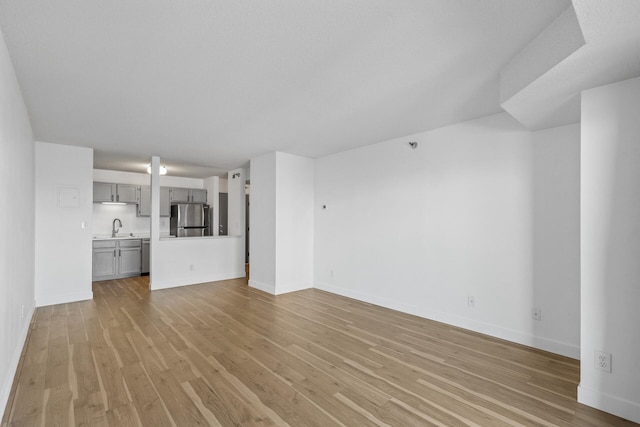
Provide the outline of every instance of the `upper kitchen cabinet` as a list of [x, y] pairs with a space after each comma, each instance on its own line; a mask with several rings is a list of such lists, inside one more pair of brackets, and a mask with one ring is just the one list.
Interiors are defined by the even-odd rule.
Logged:
[[201, 189], [191, 189], [190, 192], [191, 202], [198, 203], [206, 203], [207, 201], [207, 190]]
[[138, 203], [138, 186], [127, 184], [117, 184], [111, 183], [93, 182], [93, 202], [105, 202]]
[[170, 189], [167, 187], [160, 187], [160, 217], [170, 217], [171, 212], [170, 199]]
[[203, 189], [170, 188], [170, 203], [207, 203], [207, 191]]
[[138, 186], [127, 184], [117, 184], [117, 191], [116, 198], [118, 202], [131, 203], [138, 203]]
[[[150, 216], [151, 212], [151, 188], [148, 186], [140, 186], [140, 199], [138, 207], [138, 216]], [[167, 187], [160, 187], [160, 217], [170, 217], [170, 189]]]
[[116, 190], [116, 184], [111, 183], [93, 182], [93, 202], [115, 202]]
[[171, 188], [170, 191], [170, 202], [173, 203], [186, 203], [190, 201], [189, 198], [190, 198], [189, 189], [183, 188]]

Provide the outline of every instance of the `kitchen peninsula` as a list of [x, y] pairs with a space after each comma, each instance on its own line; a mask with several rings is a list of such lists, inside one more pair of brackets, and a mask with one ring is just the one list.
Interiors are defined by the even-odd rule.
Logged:
[[[92, 273], [92, 281], [97, 281], [117, 279], [142, 275], [150, 272], [150, 240], [148, 234], [131, 234], [127, 236], [93, 236]], [[236, 239], [240, 236], [212, 236], [190, 237], [177, 237], [165, 235], [160, 238], [161, 242], [166, 240], [223, 239]], [[189, 267], [189, 271], [195, 271], [196, 265], [192, 263]]]

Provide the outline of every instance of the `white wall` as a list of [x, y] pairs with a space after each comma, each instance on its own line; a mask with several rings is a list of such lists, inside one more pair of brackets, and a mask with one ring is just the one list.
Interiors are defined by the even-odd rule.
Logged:
[[251, 272], [249, 285], [273, 294], [279, 294], [313, 287], [313, 240], [314, 160], [280, 152], [273, 152], [251, 160], [251, 170], [252, 178], [250, 195], [251, 205], [250, 215], [251, 233]]
[[[138, 185], [150, 185], [150, 175], [145, 173], [139, 173], [94, 169], [93, 176], [93, 180], [97, 182], [103, 182], [120, 183]], [[204, 188], [204, 180], [196, 178], [178, 177], [166, 175], [164, 176], [160, 176], [160, 186], [170, 187], [193, 188], [200, 189]]]
[[[542, 249], [558, 244], [562, 247], [578, 247], [575, 230], [556, 236], [536, 237], [536, 232], [550, 223], [578, 221], [574, 193], [568, 201], [538, 212], [533, 204], [558, 202], [563, 196], [553, 189], [547, 200], [541, 188], [555, 185], [543, 177], [544, 173], [552, 173], [559, 186], [577, 194], [577, 129], [565, 128], [534, 134], [526, 130], [506, 114], [499, 114], [322, 158], [316, 160], [315, 195], [315, 246], [314, 283], [318, 288], [578, 358], [578, 305], [577, 265], [570, 255], [565, 257], [569, 264], [551, 263], [539, 254]], [[543, 321], [533, 321], [531, 311], [535, 305], [543, 309]], [[475, 307], [468, 307], [467, 296], [475, 296]], [[419, 145], [415, 151], [409, 147], [408, 141], [417, 141]], [[549, 162], [569, 163], [567, 170]], [[557, 293], [550, 290], [554, 286], [563, 290]], [[549, 283], [536, 283], [537, 277]]]
[[313, 286], [313, 255], [314, 193], [314, 160], [307, 158], [284, 153], [276, 153], [276, 290], [276, 294], [309, 288]]
[[249, 285], [272, 294], [276, 294], [276, 164], [276, 153], [272, 152], [250, 160], [250, 166], [252, 178], [250, 200], [250, 246], [251, 250], [250, 257], [251, 268]]
[[216, 205], [218, 197], [219, 189], [219, 177], [215, 176], [207, 178], [203, 180], [203, 188], [207, 190], [207, 204], [212, 207]]
[[[638, 305], [640, 296], [640, 78], [585, 91], [582, 95], [582, 130], [581, 210], [582, 218], [581, 241], [581, 298], [582, 314], [581, 355], [582, 365], [578, 401], [640, 423], [640, 311]], [[595, 369], [595, 350], [612, 354], [612, 373], [605, 373]]]
[[245, 276], [244, 264], [244, 238], [236, 236], [221, 236], [206, 238], [184, 238], [164, 239], [156, 242], [152, 248], [156, 253], [152, 272], [150, 285], [152, 290], [237, 278]]
[[[37, 306], [42, 306], [81, 300], [92, 298], [92, 241], [93, 153], [92, 149], [40, 142], [36, 142], [35, 147], [36, 170], [35, 179], [36, 190], [35, 219], [36, 242], [35, 259], [35, 294]], [[65, 198], [68, 198], [69, 205], [65, 207]]]
[[219, 192], [223, 193], [227, 193], [228, 191], [228, 180], [225, 178], [219, 178]]
[[[0, 224], [4, 224], [0, 244], [0, 420], [3, 415], [21, 352], [35, 305], [34, 286], [35, 192], [34, 173], [35, 167], [33, 134], [18, 82], [1, 31], [0, 32], [0, 186], [4, 199], [0, 213]], [[20, 209], [9, 209], [10, 205]]]
[[219, 235], [219, 207], [220, 179], [216, 176], [212, 176], [204, 180], [204, 185], [207, 190], [207, 203], [210, 207], [212, 213], [211, 224], [211, 234], [216, 236]]
[[542, 308], [542, 321], [533, 322], [533, 336], [561, 342], [572, 347], [570, 355], [577, 358], [580, 345], [580, 133], [580, 124], [574, 124], [533, 133], [533, 282], [532, 305]]
[[[246, 197], [245, 193], [246, 173], [244, 169], [240, 168], [228, 172], [228, 182], [227, 186], [228, 192], [228, 235], [245, 236], [246, 218]], [[235, 175], [240, 175], [235, 178], [232, 177]]]

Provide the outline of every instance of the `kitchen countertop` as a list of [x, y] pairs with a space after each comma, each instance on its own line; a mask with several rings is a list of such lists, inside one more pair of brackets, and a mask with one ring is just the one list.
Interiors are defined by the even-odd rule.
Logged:
[[[174, 235], [160, 234], [160, 240], [180, 240], [209, 239], [232, 238], [238, 238], [242, 236], [235, 235], [211, 236], [202, 236], [180, 237], [172, 236]], [[109, 235], [94, 235], [92, 240], [121, 240], [144, 239], [148, 239], [150, 238], [148, 234], [139, 234], [133, 233], [133, 235], [125, 235], [113, 237]]]
[[[128, 235], [119, 235], [115, 237], [111, 237], [111, 235], [94, 235], [92, 240], [116, 240], [139, 239], [148, 239], [150, 238], [149, 234], [142, 234], [132, 233]], [[165, 234], [161, 234], [159, 238], [173, 238], [176, 237], [171, 235]]]

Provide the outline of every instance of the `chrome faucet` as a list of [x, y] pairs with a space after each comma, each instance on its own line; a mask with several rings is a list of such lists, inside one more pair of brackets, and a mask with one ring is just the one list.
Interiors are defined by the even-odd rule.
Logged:
[[116, 230], [116, 222], [118, 222], [119, 226], [119, 228], [122, 228], [123, 226], [120, 219], [116, 218], [113, 220], [112, 227], [112, 236], [110, 237], [116, 237], [117, 234], [119, 230], [120, 229]]

